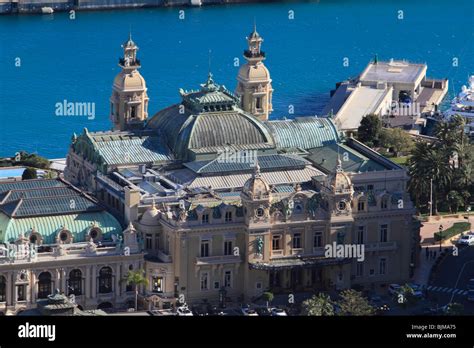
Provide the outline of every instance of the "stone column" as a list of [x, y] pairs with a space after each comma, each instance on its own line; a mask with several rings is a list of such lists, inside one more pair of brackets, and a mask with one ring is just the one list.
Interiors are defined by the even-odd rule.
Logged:
[[12, 272], [8, 272], [6, 275], [6, 300], [7, 306], [9, 306], [13, 305], [13, 292], [12, 294], [13, 287]]
[[67, 294], [66, 283], [66, 279], [67, 273], [65, 269], [63, 268], [62, 267], [59, 271], [60, 279], [60, 283], [61, 291], [63, 291], [65, 295], [69, 295]]
[[36, 276], [35, 272], [31, 271], [31, 277], [30, 281], [31, 291], [31, 300], [34, 304], [36, 302], [37, 296], [37, 289], [36, 280]]
[[86, 299], [92, 298], [91, 297], [91, 271], [90, 266], [88, 266], [86, 267], [85, 284], [85, 291]]
[[115, 297], [118, 298], [120, 297], [121, 293], [120, 284], [121, 286], [120, 280], [121, 278], [120, 265], [121, 267], [120, 263], [118, 263], [116, 264], [115, 285], [114, 291], [115, 293]]
[[92, 277], [91, 282], [92, 280], [91, 294], [91, 298], [96, 298], [97, 292], [97, 278], [96, 280], [97, 274], [97, 267], [98, 266], [94, 265], [92, 267]]

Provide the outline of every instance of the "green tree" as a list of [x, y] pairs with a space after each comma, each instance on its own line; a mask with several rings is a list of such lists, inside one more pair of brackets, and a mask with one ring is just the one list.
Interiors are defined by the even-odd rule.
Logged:
[[37, 178], [37, 172], [35, 168], [33, 168], [29, 167], [25, 169], [22, 175], [22, 180], [38, 179]]
[[452, 190], [448, 192], [447, 197], [447, 204], [448, 202], [450, 212], [455, 212], [456, 214], [459, 208], [459, 207], [464, 205], [464, 199], [462, 195], [457, 191], [456, 190]]
[[360, 125], [358, 128], [357, 137], [358, 140], [370, 147], [377, 146], [379, 143], [380, 133], [382, 129], [382, 124], [380, 119], [378, 115], [372, 114], [368, 114], [362, 118]]
[[263, 298], [266, 302], [266, 306], [269, 307], [269, 302], [270, 304], [273, 300], [274, 296], [272, 292], [264, 292], [262, 296]]
[[135, 292], [135, 311], [139, 310], [138, 309], [138, 300], [139, 286], [144, 285], [146, 286], [148, 283], [148, 281], [145, 276], [145, 271], [143, 270], [138, 270], [136, 271], [129, 271], [126, 276], [125, 281], [127, 285], [133, 285]]
[[338, 303], [341, 309], [341, 315], [364, 316], [370, 315], [374, 315], [374, 309], [369, 303], [367, 299], [363, 297], [361, 293], [352, 289], [342, 291], [340, 295], [341, 299]]
[[18, 156], [15, 156], [15, 161], [19, 164], [31, 167], [45, 169], [49, 168], [49, 160], [45, 158], [35, 154], [30, 154], [24, 151], [20, 151]]
[[330, 299], [329, 295], [322, 293], [317, 294], [319, 295], [314, 295], [309, 299], [305, 300], [302, 305], [303, 309], [303, 314], [309, 316], [334, 316], [334, 302]]
[[414, 147], [414, 142], [412, 138], [408, 133], [403, 130], [399, 128], [390, 129], [386, 128], [383, 128], [380, 133], [380, 141], [381, 145], [387, 148], [393, 148], [393, 150], [398, 157], [401, 152], [405, 153], [403, 154], [410, 152]]
[[429, 175], [431, 165], [431, 159], [433, 155], [431, 147], [428, 143], [422, 142], [417, 142], [414, 148], [408, 161], [408, 170], [410, 178], [408, 184], [408, 188], [414, 200], [415, 205], [418, 211], [420, 212], [422, 203], [428, 201], [430, 197], [430, 182], [431, 178]]

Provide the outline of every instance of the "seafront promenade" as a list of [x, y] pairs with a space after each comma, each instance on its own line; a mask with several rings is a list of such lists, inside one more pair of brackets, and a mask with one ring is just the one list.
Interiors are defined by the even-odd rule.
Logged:
[[37, 13], [42, 13], [42, 8], [47, 7], [52, 9], [56, 12], [60, 11], [83, 10], [100, 10], [115, 9], [138, 8], [168, 7], [177, 6], [195, 6], [223, 4], [257, 2], [252, 0], [0, 0], [0, 14]]

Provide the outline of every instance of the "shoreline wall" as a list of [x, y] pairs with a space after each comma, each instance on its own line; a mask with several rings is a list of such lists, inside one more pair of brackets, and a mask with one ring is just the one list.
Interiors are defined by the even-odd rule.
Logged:
[[[85, 10], [100, 10], [115, 9], [138, 8], [185, 6], [193, 6], [194, 2], [200, 0], [193, 0], [193, 5], [190, 0], [0, 0], [0, 14], [42, 13], [42, 7], [50, 7], [56, 12], [60, 12], [74, 10], [78, 11]], [[228, 4], [237, 3], [262, 2], [258, 0], [201, 0], [202, 5]]]

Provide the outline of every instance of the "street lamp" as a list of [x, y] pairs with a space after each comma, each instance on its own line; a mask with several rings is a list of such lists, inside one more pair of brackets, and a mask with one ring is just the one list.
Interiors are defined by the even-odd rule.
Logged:
[[442, 236], [443, 226], [442, 223], [439, 227], [439, 244], [440, 242], [439, 250], [441, 253], [442, 247]]

